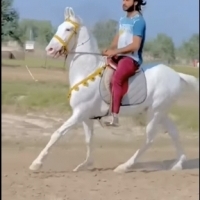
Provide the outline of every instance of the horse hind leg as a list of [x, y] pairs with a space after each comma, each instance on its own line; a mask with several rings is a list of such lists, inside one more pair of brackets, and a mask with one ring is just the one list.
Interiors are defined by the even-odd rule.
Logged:
[[93, 164], [93, 129], [94, 121], [88, 119], [83, 122], [83, 126], [85, 133], [85, 140], [87, 147], [87, 152], [86, 159], [73, 170], [75, 172], [86, 169], [89, 167], [91, 167]]
[[157, 131], [158, 125], [160, 122], [160, 121], [162, 114], [158, 113], [153, 113], [150, 109], [148, 112], [148, 123], [146, 129], [146, 141], [144, 145], [139, 149], [138, 149], [132, 157], [126, 162], [118, 166], [114, 171], [114, 172], [123, 173], [131, 171], [134, 165], [138, 160], [151, 146], [152, 145], [155, 138], [157, 134]]
[[182, 166], [185, 160], [186, 160], [186, 156], [185, 155], [179, 138], [179, 134], [175, 124], [174, 123], [167, 115], [162, 121], [162, 125], [165, 130], [167, 131], [173, 142], [176, 150], [177, 155], [177, 159], [173, 165], [172, 164], [171, 170], [181, 170], [183, 166]]

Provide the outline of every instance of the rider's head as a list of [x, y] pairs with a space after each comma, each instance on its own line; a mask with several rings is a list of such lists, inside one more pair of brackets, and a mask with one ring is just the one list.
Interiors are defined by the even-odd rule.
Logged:
[[142, 9], [140, 8], [145, 5], [146, 5], [146, 1], [142, 0], [123, 0], [123, 10], [127, 12], [131, 12], [136, 11], [141, 12]]

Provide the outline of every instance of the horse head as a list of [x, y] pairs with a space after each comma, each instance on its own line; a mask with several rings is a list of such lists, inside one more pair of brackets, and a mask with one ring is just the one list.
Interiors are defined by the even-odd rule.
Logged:
[[47, 55], [54, 57], [58, 57], [62, 55], [63, 55], [67, 56], [68, 54], [75, 46], [78, 36], [77, 36], [81, 26], [81, 21], [75, 14], [75, 13], [71, 7], [66, 7], [64, 13], [64, 22], [58, 26], [56, 34], [53, 37], [49, 43], [46, 48]]

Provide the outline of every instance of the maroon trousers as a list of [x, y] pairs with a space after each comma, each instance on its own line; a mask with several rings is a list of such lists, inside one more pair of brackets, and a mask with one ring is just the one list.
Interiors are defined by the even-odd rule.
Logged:
[[[113, 58], [113, 61], [117, 63], [117, 67], [113, 75], [111, 84], [112, 86], [112, 113], [118, 114], [120, 109], [120, 105], [124, 94], [124, 84], [127, 83], [128, 79], [135, 74], [139, 67], [138, 63], [131, 58], [129, 57], [120, 57], [116, 58], [117, 57]], [[128, 89], [127, 87], [126, 89]]]

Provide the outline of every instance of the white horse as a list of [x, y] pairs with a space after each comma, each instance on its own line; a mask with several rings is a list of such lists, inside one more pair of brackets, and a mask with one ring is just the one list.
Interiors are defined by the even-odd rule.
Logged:
[[[55, 143], [78, 123], [83, 123], [85, 134], [85, 139], [87, 146], [87, 153], [85, 161], [76, 167], [73, 171], [76, 171], [86, 169], [93, 164], [93, 141], [93, 126], [94, 118], [100, 116], [105, 116], [109, 110], [109, 106], [102, 98], [100, 94], [100, 86], [103, 70], [104, 72], [105, 61], [98, 48], [96, 41], [86, 26], [85, 27], [80, 18], [76, 16], [72, 8], [66, 7], [64, 14], [65, 20], [58, 28], [56, 34], [51, 40], [46, 49], [48, 55], [56, 57], [63, 53], [68, 54], [66, 62], [69, 69], [69, 81], [71, 89], [69, 93], [70, 103], [73, 113], [69, 119], [57, 130], [53, 133], [48, 143], [38, 156], [33, 162], [29, 168], [31, 170], [37, 170], [41, 168], [44, 160]], [[142, 69], [146, 78], [146, 85], [147, 95], [145, 100], [140, 104], [128, 106], [121, 106], [120, 111], [120, 116], [131, 116], [145, 112], [147, 113], [146, 141], [142, 148], [137, 150], [135, 154], [126, 162], [118, 166], [114, 171], [117, 172], [128, 172], [138, 160], [141, 156], [152, 144], [156, 135], [158, 125], [161, 125], [168, 133], [174, 143], [177, 154], [177, 161], [172, 165], [172, 170], [182, 169], [182, 165], [186, 158], [183, 149], [179, 140], [179, 134], [173, 121], [169, 118], [168, 113], [170, 108], [182, 91], [185, 85], [187, 85], [199, 92], [199, 81], [195, 77], [181, 73], [178, 73], [171, 68], [163, 64], [159, 64], [150, 68], [147, 66], [142, 66]]]

